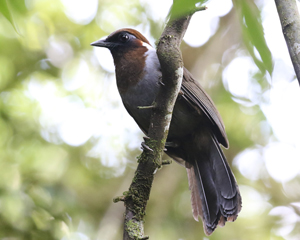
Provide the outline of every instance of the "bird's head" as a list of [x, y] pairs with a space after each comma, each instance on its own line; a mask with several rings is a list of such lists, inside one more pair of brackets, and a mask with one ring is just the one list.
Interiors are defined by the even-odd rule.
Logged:
[[119, 57], [124, 57], [124, 53], [125, 54], [129, 52], [136, 52], [136, 54], [141, 54], [141, 51], [147, 52], [147, 49], [151, 48], [151, 45], [147, 39], [139, 32], [133, 29], [128, 28], [124, 28], [116, 31], [110, 34], [107, 38], [100, 40], [91, 43], [92, 46], [108, 48], [111, 52], [115, 60]]
[[155, 70], [154, 67], [159, 65], [155, 49], [151, 46], [148, 40], [139, 32], [133, 29], [128, 28], [124, 28], [116, 31], [110, 34], [107, 38], [91, 43], [92, 46], [100, 47], [104, 47], [109, 49], [113, 57], [116, 70], [116, 74], [117, 84], [120, 92], [125, 92], [130, 86], [135, 84], [142, 80], [146, 72], [152, 72]]

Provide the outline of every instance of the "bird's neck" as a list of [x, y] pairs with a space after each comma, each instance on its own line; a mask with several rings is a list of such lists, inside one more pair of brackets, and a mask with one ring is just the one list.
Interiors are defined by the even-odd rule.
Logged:
[[144, 54], [147, 52], [147, 48], [143, 47], [139, 47], [139, 48], [134, 49], [134, 51], [128, 51], [124, 53], [122, 53], [122, 56], [114, 56], [114, 60], [116, 68], [116, 74], [117, 84], [119, 91], [121, 94], [127, 92], [127, 90], [131, 87], [135, 86], [141, 79], [143, 79], [145, 72], [145, 67], [147, 54]]

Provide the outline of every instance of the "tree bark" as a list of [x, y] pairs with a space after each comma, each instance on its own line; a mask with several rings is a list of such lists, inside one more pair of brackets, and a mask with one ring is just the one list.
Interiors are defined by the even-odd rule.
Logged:
[[296, 0], [275, 0], [275, 2], [280, 20], [281, 21], [282, 29], [287, 45], [289, 52], [294, 68], [299, 83], [300, 85], [300, 23], [299, 14], [296, 2]]
[[148, 132], [148, 136], [142, 144], [143, 150], [142, 154], [138, 158], [138, 166], [128, 192], [125, 192], [121, 198], [114, 199], [115, 202], [120, 200], [124, 201], [126, 209], [125, 214], [123, 240], [139, 240], [150, 238], [144, 235], [144, 229], [143, 225], [147, 202], [149, 198], [154, 175], [158, 169], [163, 165], [161, 159], [164, 149], [172, 116], [173, 108], [181, 85], [183, 73], [183, 62], [181, 52], [179, 47], [193, 13], [205, 9], [205, 7], [196, 8], [191, 11], [185, 16], [178, 19], [174, 19], [171, 12], [170, 18], [160, 38], [157, 49], [158, 57], [161, 65], [162, 73], [162, 86], [152, 107], [153, 108], [152, 115]]

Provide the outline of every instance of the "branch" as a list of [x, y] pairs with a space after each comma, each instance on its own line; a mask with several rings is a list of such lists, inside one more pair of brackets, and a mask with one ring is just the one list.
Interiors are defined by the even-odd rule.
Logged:
[[296, 2], [296, 0], [275, 0], [275, 2], [280, 20], [281, 21], [282, 29], [287, 45], [289, 52], [294, 68], [299, 83], [300, 85], [300, 25], [299, 14]]
[[142, 145], [143, 150], [142, 154], [138, 157], [138, 166], [134, 177], [128, 192], [124, 192], [124, 197], [115, 199], [124, 201], [126, 209], [125, 214], [124, 229], [123, 240], [139, 240], [150, 238], [144, 235], [144, 229], [143, 225], [147, 202], [148, 201], [155, 172], [163, 165], [161, 159], [167, 137], [172, 115], [173, 108], [181, 85], [183, 73], [183, 64], [182, 57], [179, 46], [187, 28], [190, 20], [194, 12], [206, 9], [205, 8], [196, 8], [190, 12], [185, 16], [178, 19], [173, 18], [172, 13], [158, 43], [157, 52], [161, 66], [162, 72], [162, 85], [154, 103], [152, 107], [152, 115], [148, 135]]

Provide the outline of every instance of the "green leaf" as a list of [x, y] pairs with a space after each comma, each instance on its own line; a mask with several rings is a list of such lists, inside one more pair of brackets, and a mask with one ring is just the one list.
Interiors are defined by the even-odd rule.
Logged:
[[[9, 2], [10, 9], [13, 9], [13, 11], [18, 13], [21, 14], [26, 14], [28, 11], [27, 6], [26, 8], [25, 0], [14, 0]], [[7, 1], [9, 0], [5, 0]]]
[[[253, 1], [246, 1], [234, 0], [233, 2], [236, 9], [238, 13], [242, 29], [243, 36], [245, 45], [257, 66], [262, 72], [268, 71], [271, 76], [273, 69], [273, 62], [271, 53], [267, 45], [264, 36], [264, 32], [260, 12], [258, 8]], [[261, 60], [255, 55], [255, 49], [259, 53]]]
[[8, 1], [6, 0], [0, 0], [0, 11], [3, 15], [11, 24], [16, 32], [19, 33], [14, 22], [11, 12], [8, 5]]
[[195, 5], [197, 4], [197, 6], [203, 6], [209, 0], [175, 0], [171, 8], [169, 15], [173, 16], [175, 18], [185, 15], [192, 10], [195, 9]]

